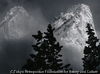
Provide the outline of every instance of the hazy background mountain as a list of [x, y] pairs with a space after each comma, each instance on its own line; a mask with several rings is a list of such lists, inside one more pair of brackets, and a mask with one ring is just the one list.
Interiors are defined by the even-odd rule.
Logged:
[[[90, 5], [91, 13], [92, 11], [95, 27], [98, 35], [99, 37], [100, 28], [99, 30], [99, 25], [100, 13], [99, 15], [100, 9], [99, 11], [100, 5], [99, 6], [100, 1], [98, 0], [94, 1], [94, 0], [76, 0], [56, 0], [58, 1], [50, 0], [42, 0], [44, 1], [36, 0], [0, 0], [0, 21], [4, 20], [4, 18], [9, 10], [14, 7], [17, 6], [21, 6], [26, 10], [28, 14], [31, 19], [30, 21], [32, 21], [28, 25], [32, 25], [31, 30], [29, 26], [27, 29], [28, 30], [23, 30], [23, 33], [24, 31], [26, 35], [23, 39], [23, 37], [18, 37], [21, 39], [16, 40], [12, 40], [12, 37], [10, 40], [4, 39], [3, 39], [2, 35], [0, 35], [2, 38], [1, 37], [0, 41], [3, 41], [0, 44], [0, 73], [3, 74], [8, 74], [11, 69], [14, 70], [14, 69], [21, 70], [21, 66], [23, 66], [25, 64], [26, 60], [29, 56], [29, 53], [31, 53], [32, 49], [31, 45], [34, 43], [34, 39], [31, 36], [31, 34], [36, 34], [37, 30], [39, 29], [43, 31], [47, 28], [48, 22], [52, 21], [52, 19], [56, 16], [60, 15], [61, 12], [63, 12], [67, 11], [68, 8], [72, 6], [70, 5], [76, 5], [80, 3], [83, 3], [88, 5], [89, 7]], [[72, 63], [71, 66], [73, 69], [78, 70], [82, 70], [82, 63], [80, 58], [84, 55], [83, 54], [82, 52], [78, 52], [77, 50], [73, 50], [73, 48], [64, 46], [63, 49], [64, 51], [60, 52], [63, 54], [63, 62], [67, 64], [68, 63]], [[10, 31], [12, 31], [12, 28], [8, 31], [6, 31], [7, 27], [6, 28], [3, 32], [8, 33]], [[23, 23], [24, 26], [27, 27], [27, 24], [28, 23]], [[14, 33], [16, 32], [13, 29]], [[8, 36], [8, 35], [5, 35], [5, 37]], [[20, 16], [20, 18], [24, 18], [22, 17]], [[23, 20], [18, 20], [20, 21], [22, 21]], [[20, 23], [18, 21], [16, 22]], [[17, 36], [16, 34], [15, 38]], [[33, 41], [31, 40], [32, 38], [33, 40]], [[9, 22], [8, 24], [10, 25]], [[19, 28], [21, 28], [20, 26]], [[61, 44], [63, 44], [62, 42]], [[30, 32], [27, 32], [28, 31]]]

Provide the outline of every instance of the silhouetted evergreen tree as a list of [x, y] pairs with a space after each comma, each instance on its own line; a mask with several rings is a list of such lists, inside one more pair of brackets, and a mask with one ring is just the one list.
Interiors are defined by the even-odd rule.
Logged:
[[[88, 46], [85, 46], [85, 49], [84, 49], [84, 54], [86, 54], [84, 55], [84, 58], [81, 59], [83, 60], [83, 67], [84, 67], [84, 70], [90, 70], [90, 71], [92, 70], [94, 71], [97, 70], [97, 66], [99, 66], [100, 63], [100, 59], [99, 58], [100, 58], [100, 46], [96, 44], [98, 43], [99, 39], [98, 40], [96, 36], [94, 36], [96, 34], [93, 32], [94, 30], [92, 29], [90, 24], [87, 24], [87, 27], [86, 28], [87, 28], [87, 31], [86, 31], [88, 35], [88, 41], [85, 42], [88, 44]], [[98, 59], [99, 59], [99, 60]]]
[[97, 55], [96, 60], [97, 62], [96, 61], [97, 65], [96, 69], [99, 73], [100, 74], [100, 42], [99, 45], [97, 47]]
[[67, 68], [71, 65], [69, 64], [68, 64], [64, 66], [63, 67], [63, 63], [60, 62], [63, 61], [59, 58], [62, 56], [59, 52], [62, 50], [60, 49], [64, 46], [60, 46], [60, 45], [56, 40], [56, 39], [53, 34], [53, 31], [56, 30], [52, 28], [50, 24], [49, 23], [47, 30], [47, 32], [41, 33], [41, 30], [40, 32], [39, 30], [37, 35], [32, 35], [37, 41], [38, 42], [34, 45], [32, 45], [33, 49], [35, 52], [34, 54], [30, 54], [31, 58], [28, 59], [27, 62], [22, 68], [28, 70], [43, 70], [41, 71], [46, 70], [57, 70], [55, 71], [59, 70], [63, 70], [61, 69], [69, 70]]

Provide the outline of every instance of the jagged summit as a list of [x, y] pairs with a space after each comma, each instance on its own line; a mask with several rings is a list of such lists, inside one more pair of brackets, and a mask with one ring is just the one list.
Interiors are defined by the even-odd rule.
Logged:
[[9, 40], [10, 39], [18, 39], [26, 35], [27, 35], [28, 31], [26, 30], [28, 30], [30, 26], [29, 27], [30, 24], [29, 23], [31, 18], [27, 12], [23, 7], [19, 6], [16, 6], [12, 8], [8, 11], [3, 20], [0, 24], [0, 32], [1, 36], [0, 37], [1, 37], [5, 38]]
[[[67, 21], [71, 19], [73, 17], [79, 15], [77, 14], [81, 14], [81, 12], [85, 12], [83, 13], [91, 18], [92, 18], [92, 13], [91, 15], [90, 7], [88, 5], [82, 4], [77, 4], [79, 5], [75, 5], [68, 9], [67, 11], [63, 13], [63, 12], [57, 17], [55, 17], [53, 21], [56, 23], [55, 21], [60, 19], [61, 18], [64, 20], [62, 21], [66, 20], [64, 21], [68, 20]], [[62, 22], [61, 21], [55, 25], [55, 27], [59, 27], [60, 26]], [[64, 22], [63, 22], [63, 23], [64, 23]]]
[[[26, 16], [30, 16], [29, 15], [25, 9], [21, 6], [16, 6], [12, 8], [11, 8], [7, 13], [2, 21], [1, 20], [0, 27], [1, 27], [3, 23], [7, 22], [5, 21], [10, 21], [14, 18], [17, 17], [18, 14], [22, 15]], [[24, 15], [24, 14], [25, 14], [26, 15]]]
[[66, 13], [70, 12], [68, 13], [72, 12], [76, 12], [74, 11], [79, 10], [77, 12], [85, 8], [89, 9], [87, 8], [91, 9], [90, 8], [88, 5], [81, 3], [83, 4], [74, 5], [66, 11], [68, 12]]
[[23, 7], [19, 6], [14, 6], [16, 7], [11, 8], [9, 12], [8, 11], [4, 19], [7, 20], [5, 19], [9, 19], [13, 16], [19, 13], [26, 14], [28, 17], [28, 13], [27, 12]]
[[[65, 42], [67, 44], [71, 43], [72, 44], [76, 46], [77, 45], [78, 47], [82, 47], [82, 48], [84, 47], [86, 43], [85, 42], [88, 38], [88, 36], [86, 32], [86, 27], [87, 23], [91, 24], [93, 29], [95, 30], [93, 19], [92, 14], [90, 10], [90, 7], [88, 5], [82, 4], [77, 4], [79, 5], [75, 5], [68, 9], [67, 12], [59, 14], [61, 15], [57, 17], [56, 17], [52, 23], [52, 25], [55, 29], [55, 34], [58, 36], [60, 36], [61, 40]], [[96, 34], [96, 31], [95, 32]]]

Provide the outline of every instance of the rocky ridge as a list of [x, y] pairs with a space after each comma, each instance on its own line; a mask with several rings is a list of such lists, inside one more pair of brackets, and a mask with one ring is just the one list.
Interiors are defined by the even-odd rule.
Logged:
[[[93, 19], [92, 14], [90, 10], [90, 7], [87, 5], [83, 4], [79, 4], [74, 6], [73, 7], [67, 10], [67, 12], [59, 14], [61, 15], [57, 17], [53, 20], [52, 25], [55, 29], [55, 35], [59, 36], [61, 39], [61, 40], [65, 42], [65, 44], [71, 44], [76, 46], [76, 44], [79, 48], [81, 47], [83, 48], [86, 44], [85, 42], [88, 38], [88, 36], [86, 32], [86, 29], [87, 23], [91, 24], [93, 29], [95, 30]], [[94, 31], [95, 33], [97, 32], [95, 31]]]

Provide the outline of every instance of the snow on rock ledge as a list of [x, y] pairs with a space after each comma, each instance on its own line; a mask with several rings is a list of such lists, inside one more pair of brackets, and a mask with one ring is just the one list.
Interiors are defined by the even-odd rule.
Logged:
[[72, 7], [73, 8], [68, 9], [68, 11], [64, 13], [61, 13], [60, 16], [56, 17], [52, 23], [52, 25], [55, 29], [55, 35], [59, 36], [61, 39], [61, 41], [65, 42], [67, 44], [71, 44], [73, 47], [73, 45], [78, 47], [79, 49], [81, 46], [82, 50], [86, 44], [85, 42], [88, 38], [88, 36], [86, 32], [87, 29], [86, 28], [87, 23], [91, 24], [93, 29], [95, 30], [93, 19], [92, 14], [90, 10], [89, 6], [88, 6], [84, 4], [79, 4]]

